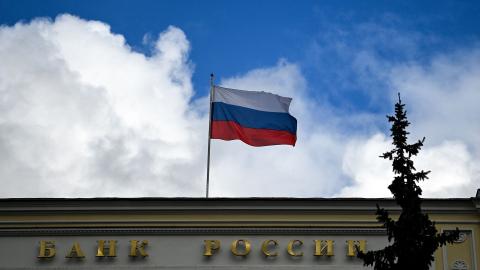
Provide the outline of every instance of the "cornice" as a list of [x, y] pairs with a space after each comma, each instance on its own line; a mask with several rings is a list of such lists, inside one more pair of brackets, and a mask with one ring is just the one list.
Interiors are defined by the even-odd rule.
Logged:
[[47, 235], [51, 236], [76, 235], [201, 235], [210, 234], [233, 235], [245, 234], [252, 235], [358, 235], [385, 235], [385, 229], [381, 228], [293, 228], [263, 228], [259, 227], [247, 228], [215, 228], [206, 227], [202, 228], [106, 228], [46, 228], [38, 229], [34, 228], [24, 229], [0, 229], [0, 236], [40, 236]]
[[[68, 213], [82, 214], [99, 213], [140, 213], [144, 214], [169, 213], [197, 213], [201, 214], [210, 213], [262, 213], [266, 212], [271, 213], [291, 212], [302, 213], [338, 213], [342, 214], [361, 213], [370, 213], [375, 212], [377, 204], [393, 213], [398, 212], [399, 208], [392, 199], [381, 198], [377, 199], [365, 198], [215, 198], [211, 199], [197, 198], [72, 198], [15, 198], [13, 199], [0, 199], [0, 215], [13, 213], [22, 214], [46, 214], [53, 213], [57, 214]], [[466, 199], [459, 198], [457, 199], [422, 199], [423, 209], [429, 213], [478, 213], [480, 205], [479, 199], [472, 198]]]

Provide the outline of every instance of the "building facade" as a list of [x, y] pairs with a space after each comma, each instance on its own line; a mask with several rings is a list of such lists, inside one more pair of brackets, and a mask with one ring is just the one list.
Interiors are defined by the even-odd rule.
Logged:
[[[227, 269], [364, 269], [361, 261], [355, 255], [357, 247], [362, 250], [373, 250], [383, 248], [387, 243], [385, 232], [375, 218], [376, 203], [398, 216], [399, 209], [392, 199], [334, 198], [328, 199], [260, 198], [215, 198], [211, 199], [189, 198], [95, 198], [91, 199], [0, 199], [0, 269]], [[457, 243], [437, 249], [432, 269], [479, 269], [480, 217], [480, 197], [443, 199], [423, 199], [423, 208], [435, 222], [439, 231], [460, 229], [461, 236]]]

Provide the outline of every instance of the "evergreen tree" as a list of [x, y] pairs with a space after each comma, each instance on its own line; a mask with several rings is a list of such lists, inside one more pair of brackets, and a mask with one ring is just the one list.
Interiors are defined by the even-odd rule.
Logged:
[[416, 156], [423, 145], [425, 138], [413, 144], [407, 144], [407, 133], [406, 129], [409, 125], [404, 109], [405, 105], [401, 101], [399, 93], [399, 99], [395, 106], [395, 116], [386, 116], [392, 124], [391, 133], [393, 140], [394, 149], [383, 154], [381, 158], [392, 160], [392, 165], [395, 176], [389, 187], [397, 204], [401, 207], [401, 212], [397, 222], [389, 217], [388, 211], [377, 206], [377, 220], [382, 223], [387, 233], [390, 245], [381, 250], [364, 252], [358, 251], [358, 257], [364, 260], [364, 265], [368, 266], [373, 265], [375, 270], [384, 270], [388, 269], [395, 270], [427, 270], [434, 258], [433, 254], [438, 247], [453, 242], [459, 235], [458, 227], [454, 232], [439, 234], [435, 227], [435, 223], [430, 220], [427, 214], [422, 213], [420, 196], [423, 192], [417, 183], [427, 179], [430, 171], [416, 171], [411, 157]]

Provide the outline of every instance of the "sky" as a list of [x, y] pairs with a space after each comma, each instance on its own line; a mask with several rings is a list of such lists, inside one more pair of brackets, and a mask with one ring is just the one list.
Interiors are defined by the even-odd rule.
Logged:
[[399, 92], [408, 112], [410, 142], [426, 137], [424, 148], [414, 160], [417, 170], [430, 170], [429, 179], [421, 183], [424, 197], [473, 197], [480, 186], [480, 20], [480, 3], [476, 1], [207, 1], [21, 1], [0, 0], [0, 197], [204, 197], [205, 192], [208, 128], [208, 101], [210, 74], [215, 73], [215, 84], [230, 88], [270, 92], [294, 98], [289, 111], [298, 119], [297, 146], [252, 147], [237, 141], [212, 140], [210, 180], [210, 196], [216, 197], [392, 197], [387, 187], [393, 178], [390, 162], [378, 156], [392, 148], [387, 114], [391, 115]]

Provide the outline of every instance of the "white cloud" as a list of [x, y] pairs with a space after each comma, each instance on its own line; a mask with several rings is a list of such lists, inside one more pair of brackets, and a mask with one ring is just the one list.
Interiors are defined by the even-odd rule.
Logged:
[[426, 148], [415, 161], [416, 169], [420, 169], [430, 170], [429, 179], [420, 184], [423, 190], [424, 197], [468, 197], [475, 196], [475, 191], [479, 186], [479, 170], [478, 161], [470, 154], [466, 145], [462, 142], [445, 140], [440, 144], [433, 147]]
[[393, 88], [401, 92], [409, 108], [412, 125], [412, 138], [427, 136], [425, 151], [420, 153], [419, 163], [428, 170], [433, 170], [428, 181], [423, 185], [426, 196], [445, 196], [449, 197], [462, 196], [474, 196], [476, 188], [480, 188], [480, 127], [480, 108], [478, 104], [480, 97], [480, 49], [474, 47], [435, 56], [427, 66], [415, 62], [404, 65], [398, 65], [391, 70], [390, 80]]
[[84, 20], [68, 15], [61, 15], [53, 21], [39, 19], [27, 24], [18, 24], [0, 29], [0, 57], [2, 61], [0, 69], [0, 145], [2, 156], [0, 163], [0, 176], [3, 183], [0, 196], [145, 196], [198, 195], [202, 187], [198, 161], [203, 152], [204, 133], [199, 133], [205, 120], [189, 107], [189, 99], [193, 94], [190, 65], [188, 61], [189, 43], [181, 29], [170, 27], [159, 36], [152, 57], [147, 57], [131, 50], [122, 36], [111, 33], [109, 26], [101, 22]]
[[472, 150], [480, 153], [480, 137], [476, 135], [480, 133], [480, 118], [478, 102], [480, 98], [480, 48], [466, 48], [461, 51], [438, 55], [426, 66], [414, 62], [397, 66], [390, 71], [391, 87], [400, 90], [410, 109], [410, 115], [414, 125], [414, 136], [426, 135], [431, 143], [437, 144], [446, 139], [465, 141]]
[[[424, 197], [468, 197], [473, 196], [478, 185], [478, 165], [469, 153], [466, 146], [462, 142], [454, 141], [444, 141], [439, 145], [432, 147], [425, 147], [418, 156], [414, 158], [415, 166], [417, 170], [430, 170], [429, 179], [420, 183]], [[391, 140], [382, 134], [376, 134], [369, 138], [362, 140], [354, 140], [349, 143], [345, 152], [342, 169], [352, 179], [352, 183], [342, 188], [336, 196], [345, 197], [391, 197], [391, 192], [387, 189], [394, 177], [391, 167], [391, 161], [375, 157], [391, 148]]]
[[351, 184], [341, 189], [337, 196], [344, 197], [392, 197], [388, 187], [393, 178], [393, 174], [390, 162], [378, 157], [390, 147], [390, 141], [386, 138], [384, 134], [376, 134], [369, 138], [362, 138], [351, 140], [347, 145], [343, 159], [342, 169], [352, 180]]
[[[480, 99], [480, 49], [470, 48], [461, 51], [438, 55], [434, 56], [429, 63], [425, 64], [412, 61], [407, 64], [394, 64], [386, 70], [380, 72], [378, 78], [382, 79], [386, 78], [391, 87], [389, 91], [392, 104], [396, 102], [396, 90], [402, 94], [402, 99], [407, 105], [408, 116], [412, 124], [409, 128], [411, 132], [409, 138], [411, 143], [425, 136], [427, 140], [423, 149], [415, 159], [417, 169], [431, 170], [430, 178], [421, 184], [424, 197], [467, 197], [474, 196], [476, 189], [480, 187], [480, 141], [478, 135], [480, 131], [480, 108], [477, 103]], [[376, 148], [377, 155], [392, 147], [386, 145], [386, 139], [377, 134], [371, 137], [349, 145], [344, 158], [343, 168], [353, 181], [350, 185], [344, 188], [338, 195], [343, 196], [390, 196], [386, 188], [393, 178], [393, 174], [387, 174], [388, 165], [380, 167], [380, 161], [375, 159], [366, 161], [368, 155], [373, 158], [371, 151]], [[383, 60], [377, 58], [374, 62]]]

